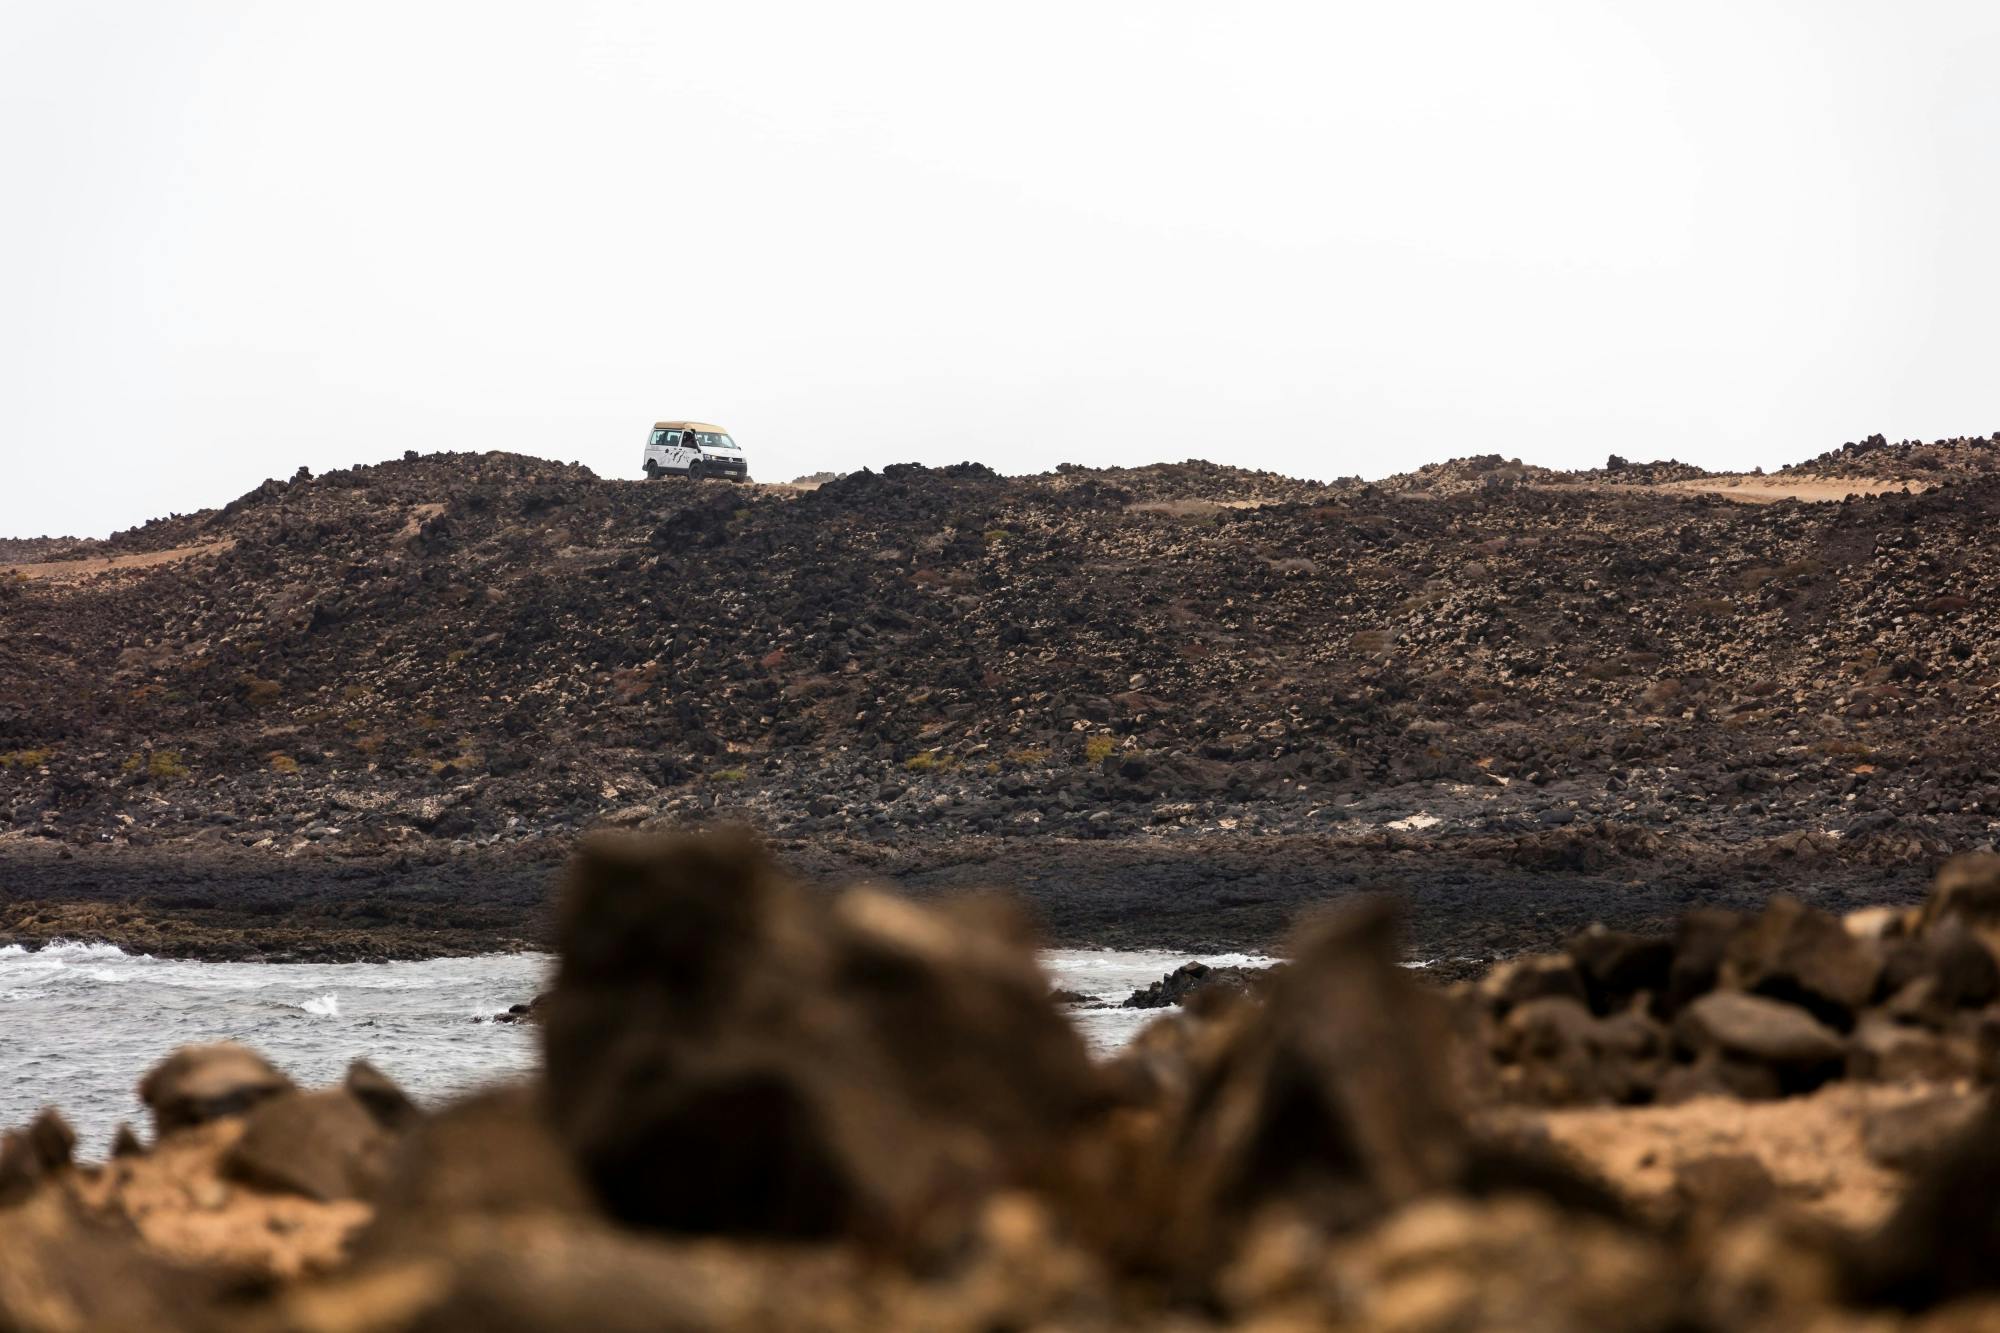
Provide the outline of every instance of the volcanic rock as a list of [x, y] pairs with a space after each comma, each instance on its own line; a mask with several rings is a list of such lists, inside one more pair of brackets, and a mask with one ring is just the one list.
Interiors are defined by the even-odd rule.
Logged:
[[928, 1244], [966, 1224], [954, 1201], [1036, 1178], [1057, 1159], [1056, 1142], [1100, 1101], [1099, 1083], [1077, 1036], [1052, 1003], [1024, 931], [995, 909], [974, 901], [936, 912], [860, 889], [833, 899], [805, 893], [779, 878], [746, 837], [668, 842], [594, 840], [580, 853], [564, 896], [561, 965], [543, 1022], [552, 1118], [607, 1210], [629, 1223], [667, 1230], [794, 1236], [860, 1234]]
[[1401, 967], [1391, 908], [1380, 902], [1355, 905], [1303, 936], [1285, 973], [1273, 981], [1265, 1005], [1251, 1012], [1231, 1050], [1204, 1073], [1163, 1125], [1162, 1173], [1149, 1180], [1133, 1207], [1138, 1221], [1156, 1229], [1155, 1254], [1199, 1274], [1225, 1257], [1228, 1237], [1259, 1209], [1282, 1199], [1304, 1209], [1316, 1227], [1337, 1231], [1358, 1227], [1462, 1175], [1471, 1157], [1471, 1142], [1452, 1097], [1445, 1061], [1448, 1023], [1439, 997], [1420, 988]]
[[1497, 1017], [1503, 1017], [1516, 1006], [1547, 998], [1567, 998], [1582, 1004], [1587, 999], [1584, 982], [1574, 958], [1565, 955], [1526, 955], [1498, 963], [1478, 982], [1478, 992]]
[[1986, 942], [1990, 949], [2000, 950], [2000, 854], [1988, 853], [1967, 854], [1951, 858], [1938, 872], [1932, 894], [1925, 904], [1921, 919], [1925, 927], [1934, 928], [1945, 921], [1958, 921]]
[[1124, 1008], [1161, 1008], [1188, 1003], [1196, 994], [1212, 989], [1223, 989], [1253, 995], [1269, 982], [1269, 969], [1260, 967], [1212, 966], [1194, 960], [1181, 965], [1166, 976], [1131, 994], [1121, 1003]]
[[1769, 1070], [1779, 1089], [1789, 1092], [1805, 1091], [1838, 1074], [1847, 1049], [1842, 1037], [1797, 1006], [1759, 996], [1718, 990], [1693, 1002], [1678, 1017], [1673, 1028], [1676, 1042], [1696, 1055], [1712, 1054], [1726, 1061], [1746, 1062]]
[[295, 1090], [292, 1081], [247, 1047], [232, 1042], [181, 1048], [145, 1076], [139, 1087], [140, 1098], [152, 1111], [155, 1139], [180, 1129], [247, 1111], [262, 1101]]
[[265, 1099], [247, 1113], [243, 1134], [222, 1164], [226, 1175], [267, 1190], [292, 1192], [321, 1201], [366, 1197], [375, 1191], [385, 1173], [390, 1141], [378, 1121], [361, 1099], [344, 1088], [312, 1092], [290, 1092]]
[[350, 1063], [344, 1081], [345, 1089], [363, 1106], [382, 1129], [391, 1133], [399, 1133], [414, 1126], [422, 1116], [422, 1112], [399, 1085], [368, 1061], [357, 1059]]
[[1593, 1010], [1604, 1014], [1625, 1007], [1638, 992], [1659, 992], [1666, 988], [1675, 951], [1673, 941], [1595, 927], [1571, 939], [1565, 947], [1576, 962]]
[[1866, 1245], [1859, 1247], [1848, 1270], [1852, 1293], [1861, 1299], [1915, 1310], [1928, 1309], [1953, 1298], [2000, 1289], [2000, 1214], [1992, 1205], [2000, 1193], [2000, 1105], [1991, 1103], [1956, 1137], [1945, 1142], [1918, 1175], [1903, 1203]]
[[1985, 1116], [1989, 1099], [1988, 1095], [1945, 1091], [1917, 1101], [1887, 1107], [1869, 1114], [1863, 1125], [1863, 1144], [1871, 1159], [1893, 1169], [1905, 1171], [1918, 1170], [1943, 1153]]
[[1733, 937], [1723, 965], [1721, 983], [1802, 1006], [1822, 1020], [1841, 1028], [1851, 1026], [1855, 1013], [1872, 998], [1883, 964], [1872, 942], [1855, 938], [1835, 919], [1784, 896], [1773, 901], [1749, 928]]
[[1661, 1026], [1637, 1011], [1599, 1018], [1575, 998], [1552, 994], [1516, 1006], [1506, 1014], [1494, 1043], [1495, 1053], [1504, 1066], [1508, 1093], [1519, 1100], [1552, 1105], [1605, 1101], [1623, 1103], [1649, 1099], [1661, 1074], [1667, 1053], [1667, 1034]]
[[0, 1137], [0, 1204], [12, 1202], [29, 1195], [39, 1182], [69, 1166], [76, 1142], [76, 1135], [64, 1118], [52, 1108], [44, 1108], [25, 1130], [10, 1130]]

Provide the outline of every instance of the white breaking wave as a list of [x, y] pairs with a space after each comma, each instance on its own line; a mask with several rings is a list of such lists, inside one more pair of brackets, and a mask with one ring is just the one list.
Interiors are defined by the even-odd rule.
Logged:
[[58, 1106], [79, 1132], [83, 1157], [101, 1156], [120, 1120], [143, 1126], [149, 1118], [136, 1096], [136, 1084], [146, 1071], [179, 1046], [229, 1040], [252, 1045], [304, 1087], [338, 1083], [351, 1059], [364, 1055], [425, 1101], [526, 1072], [536, 1060], [534, 1033], [525, 1027], [473, 1025], [468, 1015], [499, 1011], [546, 988], [549, 958], [535, 954], [451, 958], [386, 964], [274, 964], [163, 959], [103, 945], [63, 942], [36, 949], [0, 945], [0, 1027], [13, 1076], [0, 1082], [0, 1130], [23, 1124], [45, 1103]]
[[1266, 956], [1232, 952], [1203, 954], [1159, 950], [1057, 949], [1042, 952], [1042, 967], [1055, 987], [1089, 996], [1089, 1002], [1071, 1007], [1070, 1016], [1092, 1051], [1103, 1055], [1118, 1050], [1145, 1026], [1176, 1008], [1123, 1009], [1124, 999], [1193, 960], [1213, 966], [1267, 967], [1278, 961]]
[[75, 942], [58, 938], [33, 951], [15, 943], [0, 947], [0, 959], [30, 958], [45, 962], [125, 959], [129, 958], [150, 959], [150, 954], [131, 955], [113, 944]]

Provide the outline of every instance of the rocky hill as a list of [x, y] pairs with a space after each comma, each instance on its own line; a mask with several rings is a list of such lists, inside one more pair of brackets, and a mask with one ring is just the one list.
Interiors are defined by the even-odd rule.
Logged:
[[[783, 839], [888, 847], [919, 839], [1194, 839], [1256, 832], [1390, 847], [1455, 845], [1523, 867], [1584, 870], [1679, 853], [1914, 869], [1987, 840], [2000, 817], [2000, 766], [1988, 741], [2000, 678], [2000, 561], [1989, 541], [2000, 481], [1965, 461], [2000, 451], [1959, 445], [1935, 489], [1822, 504], [1748, 504], [1594, 474], [1503, 470], [1509, 485], [1321, 485], [1197, 463], [1004, 479], [982, 466], [884, 468], [805, 488], [601, 480], [585, 469], [511, 455], [435, 455], [266, 484], [220, 509], [172, 518], [0, 574], [0, 809], [13, 847], [168, 847], [343, 856], [559, 850], [585, 826], [742, 818]], [[1437, 479], [1495, 475], [1474, 459], [1431, 470]]]
[[1890, 478], [1931, 485], [2000, 474], [2000, 432], [1988, 437], [1958, 437], [1933, 441], [1905, 440], [1892, 444], [1878, 433], [1857, 442], [1850, 441], [1835, 449], [1783, 469], [1784, 475], [1836, 478]]

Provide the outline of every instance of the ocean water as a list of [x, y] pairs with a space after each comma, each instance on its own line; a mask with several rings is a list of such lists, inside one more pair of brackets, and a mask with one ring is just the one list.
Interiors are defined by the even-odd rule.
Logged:
[[[492, 1016], [542, 990], [553, 959], [541, 954], [506, 954], [393, 963], [277, 964], [169, 960], [124, 952], [110, 945], [56, 943], [34, 952], [15, 945], [0, 947], [0, 1051], [7, 1065], [0, 1086], [0, 1129], [22, 1125], [44, 1105], [58, 1106], [78, 1132], [80, 1156], [102, 1157], [121, 1120], [146, 1134], [149, 1121], [134, 1089], [141, 1075], [178, 1046], [225, 1040], [248, 1043], [306, 1087], [336, 1082], [353, 1058], [367, 1058], [422, 1101], [430, 1102], [523, 1073], [536, 1063], [536, 1028], [491, 1022]], [[1093, 996], [1095, 1003], [1071, 1006], [1070, 1013], [1091, 1050], [1110, 1053], [1163, 1011], [1113, 1008], [1124, 997], [1196, 956], [1169, 951], [1049, 950], [1042, 959], [1053, 986]], [[1208, 955], [1211, 964], [1263, 964], [1269, 959], [1244, 955]]]

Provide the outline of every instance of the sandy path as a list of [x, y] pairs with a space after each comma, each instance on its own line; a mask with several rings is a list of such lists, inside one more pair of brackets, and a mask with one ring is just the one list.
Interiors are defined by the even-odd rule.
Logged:
[[0, 577], [16, 577], [33, 580], [68, 581], [105, 573], [147, 568], [176, 563], [195, 557], [221, 553], [235, 546], [234, 538], [136, 554], [67, 560], [0, 565]]
[[1904, 490], [1915, 493], [1929, 488], [1925, 482], [1900, 479], [1862, 478], [1797, 478], [1746, 474], [1664, 483], [1645, 488], [1659, 492], [1708, 493], [1748, 503], [1762, 504], [1788, 499], [1812, 502], [1838, 501], [1850, 495], [1873, 495]]

